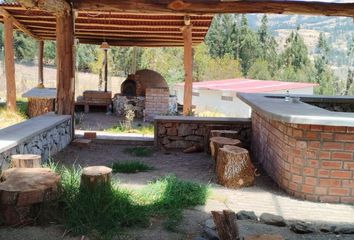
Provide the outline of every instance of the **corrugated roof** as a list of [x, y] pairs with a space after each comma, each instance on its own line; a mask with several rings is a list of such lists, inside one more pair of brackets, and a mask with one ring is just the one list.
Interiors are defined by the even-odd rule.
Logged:
[[[75, 20], [75, 36], [81, 43], [90, 43], [99, 44], [103, 41], [107, 41], [110, 45], [131, 46], [183, 46], [183, 40], [181, 28], [184, 24], [184, 15], [178, 14], [157, 14], [113, 12], [101, 11], [78, 11]], [[56, 30], [55, 32], [56, 20], [55, 16], [50, 13], [37, 9], [27, 9], [16, 3], [1, 3], [0, 7], [6, 10], [16, 19], [38, 37], [45, 40], [55, 40]], [[192, 32], [192, 40], [193, 44], [197, 44], [203, 41], [210, 25], [213, 17], [212, 15], [190, 15], [191, 24], [193, 25]], [[0, 21], [3, 22], [2, 15]]]
[[[295, 82], [288, 82], [272, 80], [260, 80], [240, 78], [231, 79], [211, 81], [193, 82], [193, 89], [205, 89], [210, 90], [229, 91], [250, 93], [271, 92], [283, 90], [297, 89], [318, 86], [318, 84], [311, 83]], [[178, 85], [184, 85], [184, 82]]]

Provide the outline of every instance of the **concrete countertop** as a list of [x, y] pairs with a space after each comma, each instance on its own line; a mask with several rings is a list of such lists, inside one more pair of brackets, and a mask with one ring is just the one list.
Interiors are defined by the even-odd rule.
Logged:
[[53, 113], [47, 113], [49, 114], [39, 116], [25, 121], [0, 130], [0, 152], [3, 152], [31, 138], [36, 135], [45, 131], [57, 125], [70, 119], [72, 117], [69, 115], [56, 115]]
[[333, 126], [347, 126], [354, 127], [354, 113], [344, 112], [333, 112], [304, 102], [302, 101], [311, 102], [337, 102], [354, 103], [354, 97], [330, 96], [308, 95], [300, 95], [290, 94], [290, 97], [300, 97], [300, 102], [285, 101], [284, 94], [268, 94], [264, 93], [260, 94], [250, 93], [237, 93], [238, 97], [253, 109], [265, 115], [271, 119], [289, 123], [300, 124], [326, 125]]
[[27, 98], [38, 98], [55, 99], [56, 97], [56, 88], [33, 88], [28, 91], [22, 94], [22, 97]]

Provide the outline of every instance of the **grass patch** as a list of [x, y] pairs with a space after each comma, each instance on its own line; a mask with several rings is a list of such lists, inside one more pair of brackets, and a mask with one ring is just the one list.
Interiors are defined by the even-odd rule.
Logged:
[[134, 156], [141, 157], [148, 157], [153, 155], [154, 151], [152, 148], [146, 147], [138, 146], [136, 147], [125, 148], [123, 151], [125, 153], [127, 153]]
[[24, 99], [18, 99], [16, 103], [17, 107], [17, 110], [13, 112], [14, 111], [8, 111], [6, 107], [6, 104], [1, 104], [0, 107], [0, 129], [3, 128], [7, 127], [26, 120], [28, 118], [26, 114], [27, 110], [27, 101]]
[[133, 127], [129, 129], [125, 127], [121, 124], [117, 124], [112, 127], [105, 130], [106, 131], [112, 133], [134, 133], [144, 135], [154, 135], [154, 126], [153, 124], [149, 124], [138, 126], [133, 126]]
[[133, 173], [144, 172], [155, 169], [144, 163], [137, 161], [127, 161], [125, 162], [116, 162], [112, 164], [112, 169], [114, 173], [118, 173], [116, 172], [123, 173]]
[[83, 234], [93, 238], [104, 239], [109, 239], [116, 234], [122, 232], [124, 227], [149, 226], [149, 220], [153, 217], [158, 217], [164, 219], [166, 228], [172, 230], [182, 218], [182, 212], [184, 208], [205, 204], [207, 198], [208, 186], [180, 180], [173, 176], [167, 176], [150, 183], [142, 189], [128, 191], [113, 184], [106, 187], [99, 187], [95, 189], [86, 189], [80, 186], [80, 180], [81, 168], [68, 168], [62, 167], [56, 170], [61, 173], [61, 191], [60, 202], [61, 210], [59, 211], [63, 224], [75, 234]]

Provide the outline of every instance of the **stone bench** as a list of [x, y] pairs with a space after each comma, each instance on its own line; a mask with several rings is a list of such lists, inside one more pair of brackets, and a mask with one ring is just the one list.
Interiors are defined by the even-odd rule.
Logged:
[[46, 161], [50, 155], [54, 154], [64, 148], [70, 143], [72, 136], [71, 116], [65, 115], [56, 115], [53, 113], [49, 113], [25, 121], [0, 130], [0, 169], [4, 170], [8, 168], [11, 160], [11, 155], [20, 154], [36, 154], [41, 155], [43, 161]]

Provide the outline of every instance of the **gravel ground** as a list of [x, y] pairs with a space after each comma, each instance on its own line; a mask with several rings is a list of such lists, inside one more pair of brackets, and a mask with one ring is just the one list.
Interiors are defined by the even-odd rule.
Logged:
[[[255, 187], [239, 190], [226, 189], [216, 184], [215, 179], [213, 163], [210, 157], [204, 153], [184, 154], [180, 152], [165, 152], [157, 151], [150, 157], [135, 158], [123, 151], [128, 146], [92, 143], [88, 148], [80, 148], [73, 146], [69, 146], [55, 156], [55, 161], [65, 165], [79, 164], [83, 166], [102, 165], [110, 166], [114, 161], [140, 160], [154, 167], [153, 171], [134, 174], [114, 174], [113, 178], [120, 182], [120, 185], [130, 188], [140, 188], [150, 181], [169, 174], [173, 174], [182, 179], [194, 181], [211, 185], [211, 194], [205, 206], [199, 206], [184, 211], [184, 218], [175, 232], [166, 231], [162, 226], [162, 219], [152, 219], [150, 226], [146, 228], [132, 229], [126, 229], [126, 236], [120, 236], [115, 239], [137, 239], [168, 240], [191, 239], [202, 234], [204, 222], [210, 217], [210, 210], [217, 210], [230, 209], [236, 212], [240, 210], [254, 210], [258, 216], [263, 212], [268, 212], [281, 215], [287, 220], [293, 218], [303, 220], [312, 219], [312, 223], [319, 223], [324, 220], [337, 224], [341, 222], [354, 223], [354, 207], [347, 205], [314, 203], [292, 199], [276, 187], [269, 177], [263, 174], [256, 178]], [[27, 226], [20, 229], [0, 228], [0, 240], [6, 239], [13, 240], [28, 239], [32, 240], [71, 239], [82, 239], [78, 237], [74, 237], [69, 234], [61, 238], [65, 230], [61, 226], [31, 227]], [[248, 221], [239, 221], [241, 235], [272, 233], [279, 233], [287, 239], [312, 239], [316, 240], [335, 239], [354, 239], [354, 235], [347, 235], [339, 236], [332, 234], [313, 234], [301, 235], [293, 233], [286, 227], [276, 227]], [[329, 212], [327, 217], [323, 212]]]

